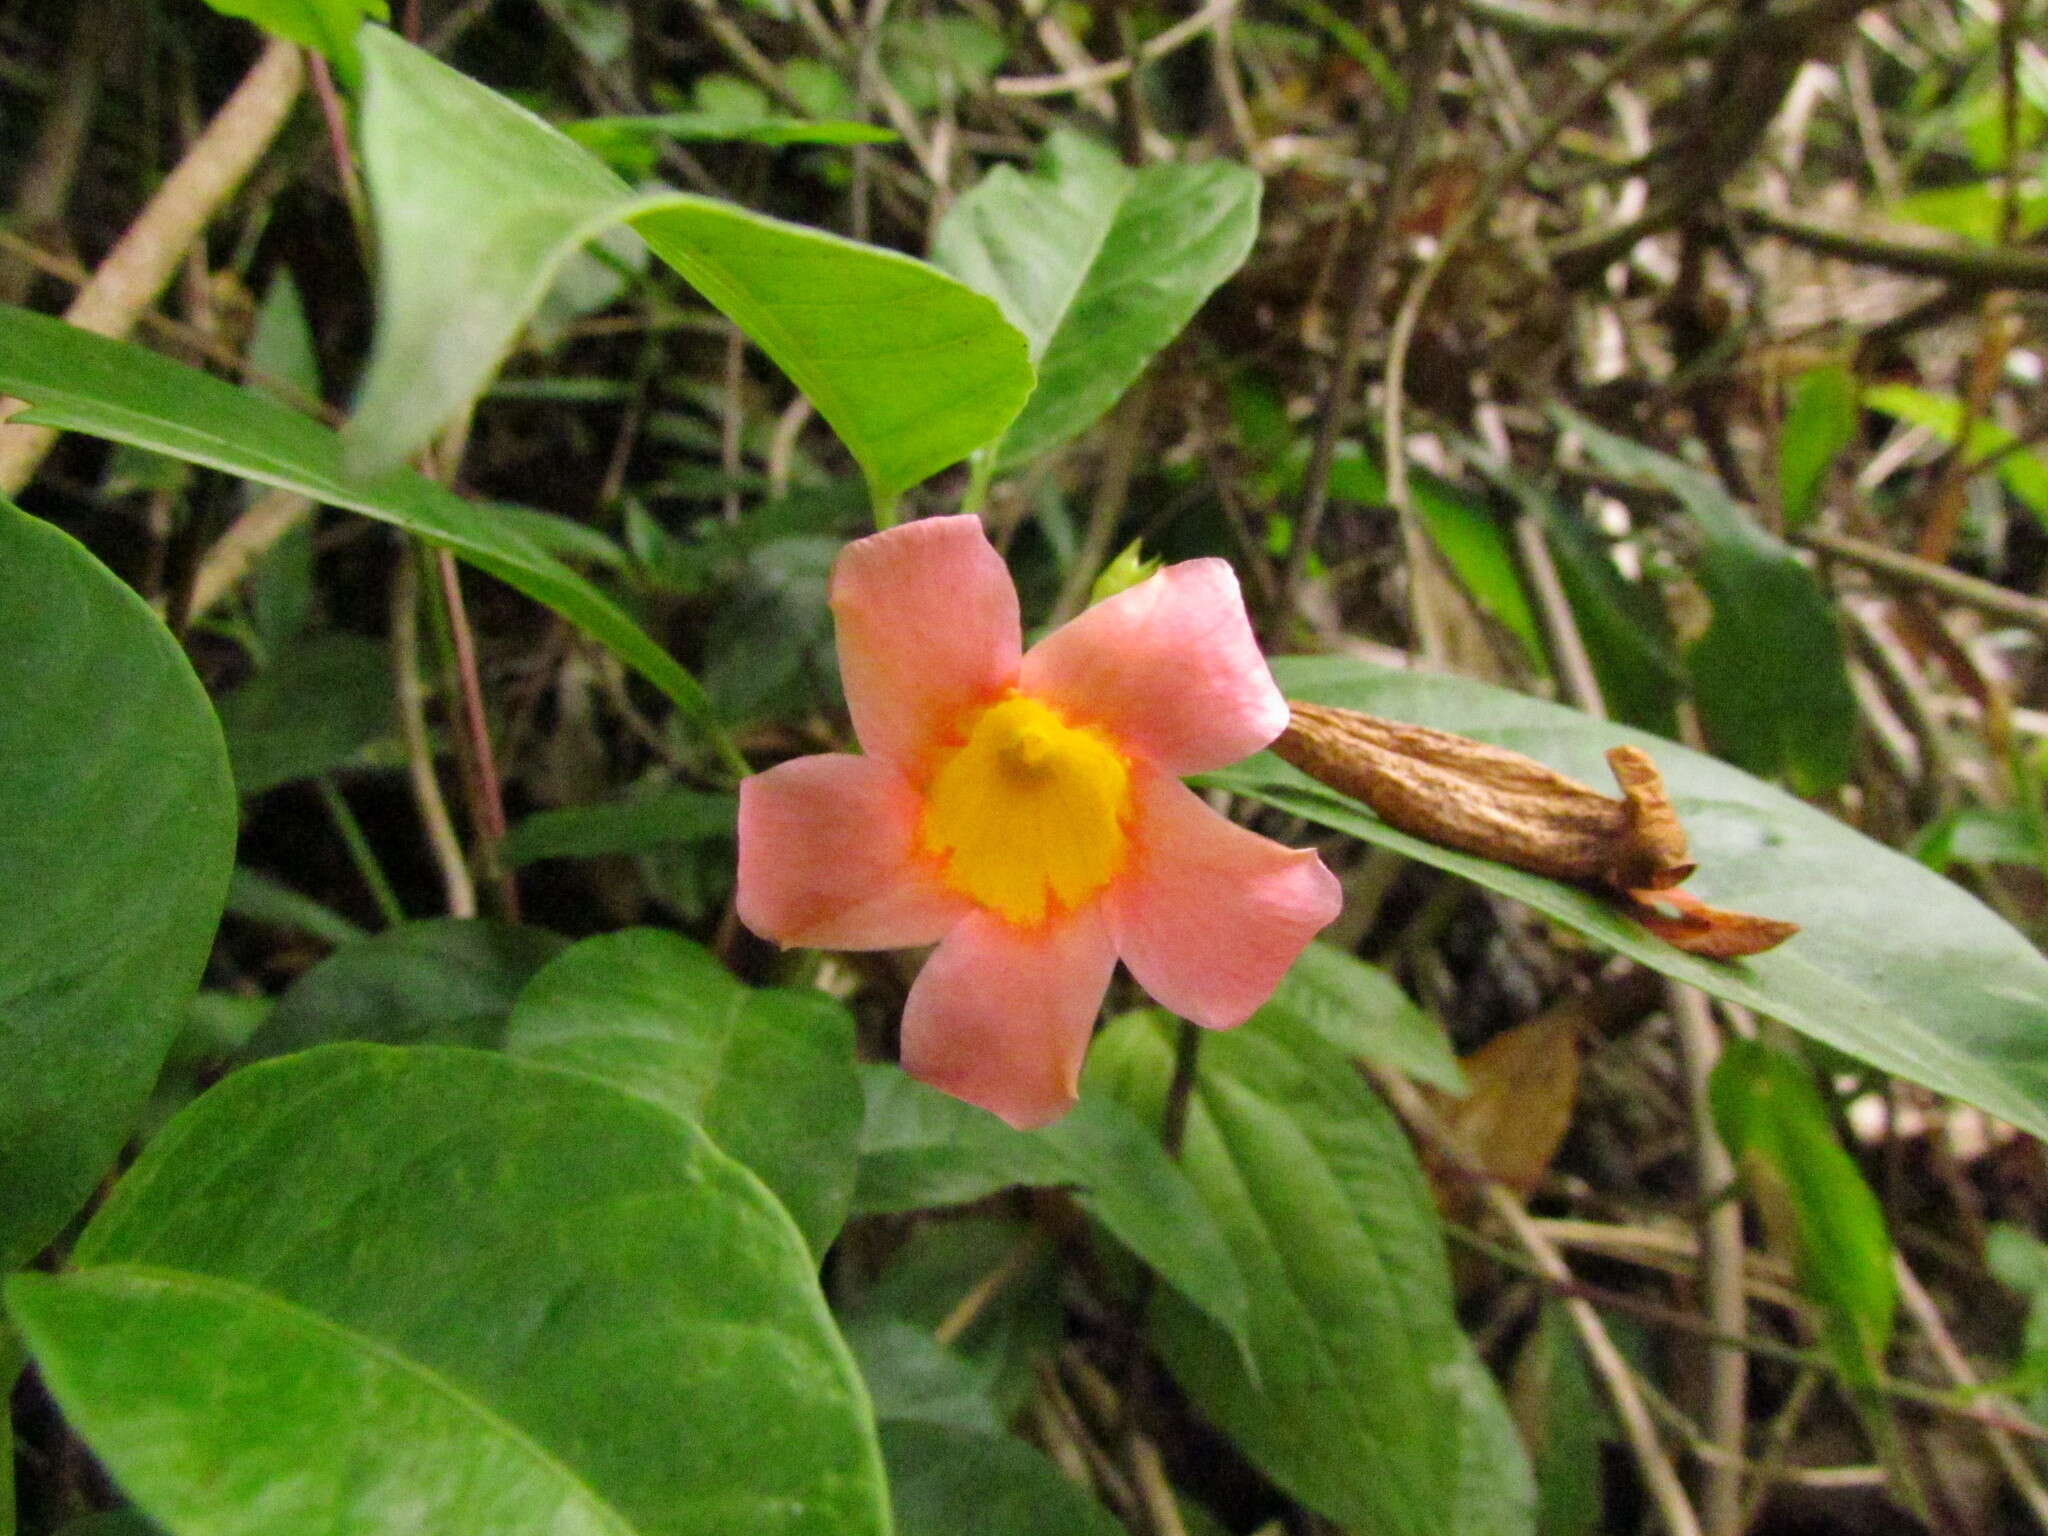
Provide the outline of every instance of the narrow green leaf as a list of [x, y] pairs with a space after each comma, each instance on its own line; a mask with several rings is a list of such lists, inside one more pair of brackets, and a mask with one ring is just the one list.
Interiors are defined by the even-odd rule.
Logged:
[[1019, 464], [1059, 445], [1097, 421], [1245, 259], [1257, 234], [1261, 182], [1249, 169], [1225, 161], [1128, 169], [1111, 151], [1070, 130], [1057, 130], [1046, 140], [1044, 168], [1032, 176], [1006, 166], [995, 168], [950, 207], [934, 238], [933, 261], [994, 300], [1028, 339], [1038, 385], [1001, 443], [1003, 463]]
[[989, 301], [924, 263], [695, 195], [636, 193], [572, 141], [527, 111], [385, 31], [370, 29], [362, 37], [366, 79], [360, 142], [380, 239], [378, 328], [368, 376], [348, 431], [353, 454], [365, 465], [389, 466], [420, 446], [479, 393], [569, 254], [623, 222], [762, 348], [805, 393], [860, 463], [878, 507], [997, 435], [1024, 404], [1032, 377], [1023, 342]]
[[1780, 1020], [1851, 1055], [1976, 1105], [2040, 1136], [2048, 1133], [2048, 964], [2027, 940], [1960, 888], [1769, 785], [1702, 754], [1564, 708], [1465, 680], [1390, 671], [1347, 659], [1278, 658], [1273, 671], [1286, 695], [1457, 732], [1525, 753], [1591, 785], [1606, 782], [1605, 749], [1627, 741], [1648, 750], [1662, 771], [1701, 868], [1687, 886], [1708, 903], [1798, 921], [1803, 931], [1773, 951], [1739, 962], [1716, 962], [1685, 954], [1649, 935], [1593, 893], [1398, 833], [1360, 806], [1264, 755], [1209, 780], [1465, 877], [1519, 901], [1655, 969]]
[[685, 788], [671, 788], [661, 792], [608, 804], [568, 807], [533, 814], [513, 827], [501, 847], [502, 856], [514, 867], [549, 858], [583, 858], [645, 852], [733, 836], [736, 819], [736, 797]]
[[722, 1149], [745, 1164], [781, 1199], [819, 1258], [840, 1230], [852, 1196], [862, 1103], [855, 1070], [853, 1021], [842, 1004], [816, 991], [755, 990], [738, 981], [704, 949], [674, 934], [652, 929], [631, 929], [582, 941], [559, 955], [529, 980], [512, 1012], [505, 1045], [516, 1056], [603, 1079], [701, 1126]]
[[70, 1218], [111, 1165], [140, 1110], [195, 991], [222, 908], [236, 842], [236, 803], [220, 731], [203, 688], [181, 649], [142, 600], [69, 536], [0, 500], [0, 674], [15, 681], [0, 720], [0, 1192], [0, 1270], [23, 1264]]
[[667, 140], [686, 142], [746, 142], [774, 146], [799, 145], [837, 146], [896, 142], [899, 136], [894, 130], [866, 122], [839, 120], [816, 121], [778, 116], [751, 117], [725, 116], [702, 110], [651, 115], [587, 118], [565, 125], [564, 131], [574, 142], [609, 160], [623, 148]]
[[[1438, 1219], [1404, 1133], [1345, 1057], [1306, 1025], [1268, 1008], [1237, 1030], [1204, 1036], [1180, 1161], [1243, 1269], [1251, 1301], [1250, 1335], [1257, 1385], [1208, 1320], [1171, 1296], [1154, 1313], [1158, 1340], [1177, 1381], [1248, 1456], [1289, 1493], [1362, 1536], [1472, 1536], [1529, 1531], [1534, 1498], [1525, 1460], [1492, 1383], [1458, 1326]], [[1095, 1045], [1087, 1072], [1090, 1085], [1114, 1091], [1143, 1116], [1157, 1118], [1172, 1073], [1173, 1033], [1159, 1016], [1136, 1014], [1119, 1019]]]
[[1803, 1287], [1824, 1306], [1829, 1322], [1824, 1332], [1840, 1369], [1852, 1384], [1875, 1386], [1890, 1341], [1898, 1298], [1892, 1251], [1882, 1209], [1852, 1158], [1838, 1141], [1825, 1104], [1801, 1061], [1755, 1041], [1732, 1039], [1711, 1076], [1710, 1098], [1716, 1124], [1774, 1234], [1789, 1248]]
[[1009, 1185], [1071, 1186], [1077, 1203], [1233, 1338], [1242, 1338], [1247, 1305], [1243, 1278], [1209, 1215], [1158, 1142], [1119, 1105], [1104, 1096], [1084, 1094], [1073, 1110], [1049, 1127], [1033, 1132], [1015, 1131], [985, 1112], [927, 1087], [894, 1068], [871, 1065], [861, 1071], [867, 1099], [855, 1209], [859, 1213], [901, 1211], [972, 1201]]
[[[143, 349], [102, 338], [29, 311], [0, 305], [0, 388], [30, 401], [34, 408], [13, 418], [127, 443], [306, 495], [315, 501], [360, 512], [441, 545], [557, 612], [598, 640], [670, 697], [687, 717], [723, 743], [708, 700], [696, 681], [604, 594], [535, 543], [526, 533], [409, 470], [397, 470], [374, 481], [362, 481], [344, 471], [339, 435], [284, 406]], [[744, 772], [744, 763], [725, 742], [726, 765]]]
[[315, 900], [254, 869], [239, 865], [232, 875], [226, 899], [226, 912], [245, 920], [293, 930], [334, 945], [344, 945], [367, 936], [363, 928]]
[[336, 1536], [732, 1536], [886, 1536], [890, 1522], [868, 1400], [827, 1310], [800, 1234], [756, 1180], [681, 1118], [585, 1077], [474, 1051], [342, 1046], [266, 1063], [231, 1075], [157, 1137], [80, 1240], [70, 1274], [16, 1276], [7, 1297], [51, 1392], [121, 1485], [176, 1536], [238, 1536], [316, 1530]]
[[1859, 711], [1848, 681], [1839, 625], [1824, 587], [1791, 549], [1756, 524], [1711, 477], [1676, 459], [1610, 433], [1562, 407], [1557, 413], [1606, 469], [1649, 482], [1677, 497], [1705, 541], [1696, 571], [1714, 609], [1713, 623], [1686, 655], [1702, 723], [1715, 749], [1752, 773], [1783, 775], [1800, 794], [1820, 795], [1844, 783], [1852, 767]]
[[[1418, 469], [1411, 477], [1411, 495], [1416, 513], [1432, 541], [1479, 605], [1520, 640], [1529, 658], [1541, 665], [1548, 653], [1507, 532], [1488, 504], [1440, 477]], [[1329, 485], [1332, 497], [1380, 509], [1388, 506], [1385, 475], [1375, 456], [1361, 443], [1341, 442], [1331, 465]]]
[[1677, 705], [1684, 692], [1683, 672], [1660, 595], [1652, 587], [1624, 576], [1607, 544], [1583, 518], [1531, 487], [1573, 616], [1584, 639], [1608, 714], [1622, 722], [1673, 740], [1679, 735]]
[[277, 36], [321, 52], [335, 64], [344, 82], [352, 85], [357, 77], [359, 62], [355, 39], [366, 18], [375, 21], [389, 21], [388, 0], [205, 0], [210, 7], [223, 15], [250, 20]]
[[547, 930], [484, 919], [433, 918], [401, 924], [342, 947], [297, 978], [278, 999], [268, 1019], [249, 1042], [247, 1054], [256, 1059], [341, 1041], [370, 1041], [384, 1044], [449, 1043], [497, 1045], [520, 989], [568, 943]]
[[884, 1423], [879, 1437], [888, 1468], [899, 1536], [1121, 1536], [1126, 1529], [1064, 1476], [1042, 1454], [1014, 1439], [910, 1421]]
[[1860, 415], [1855, 378], [1846, 366], [1836, 361], [1806, 370], [1791, 380], [1779, 451], [1779, 488], [1785, 528], [1793, 532], [1806, 524], [1818, 509], [1828, 471], [1842, 450], [1853, 441]]

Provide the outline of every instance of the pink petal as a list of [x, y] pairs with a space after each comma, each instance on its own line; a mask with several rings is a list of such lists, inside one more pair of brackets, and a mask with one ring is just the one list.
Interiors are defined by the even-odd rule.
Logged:
[[830, 585], [842, 678], [856, 734], [867, 754], [892, 761], [914, 776], [923, 774], [931, 747], [958, 727], [959, 716], [971, 706], [992, 700], [1014, 684], [1022, 648], [1017, 594], [1002, 558], [991, 546], [977, 517], [965, 515], [919, 520], [852, 542], [837, 557]]
[[903, 1014], [901, 1055], [905, 1069], [924, 1082], [992, 1112], [1019, 1129], [1032, 1129], [1057, 1119], [1075, 1102], [1083, 1057], [1116, 960], [1107, 924], [1098, 902], [1034, 930], [1013, 926], [991, 913], [978, 911], [961, 921], [940, 944], [913, 985]]
[[1166, 775], [1148, 772], [1134, 776], [1135, 809], [1132, 864], [1112, 891], [1111, 913], [1118, 951], [1138, 982], [1164, 1007], [1209, 1029], [1234, 1027], [1262, 1005], [1312, 937], [1335, 918], [1341, 906], [1341, 888], [1313, 850], [1292, 850], [1227, 821], [1182, 784]]
[[875, 759], [835, 753], [791, 760], [741, 782], [739, 802], [737, 910], [742, 921], [754, 932], [781, 945], [859, 950], [910, 947], [936, 942], [968, 909], [965, 901], [942, 888], [932, 868], [912, 851], [922, 802], [895, 767]]
[[1275, 739], [1288, 724], [1289, 712], [1254, 638], [1234, 572], [1224, 560], [1211, 558], [1177, 564], [1088, 610], [1032, 648], [1022, 661], [1021, 691], [1044, 698], [1077, 722], [1099, 725], [1135, 754], [1176, 775], [1218, 768], [1255, 752]]

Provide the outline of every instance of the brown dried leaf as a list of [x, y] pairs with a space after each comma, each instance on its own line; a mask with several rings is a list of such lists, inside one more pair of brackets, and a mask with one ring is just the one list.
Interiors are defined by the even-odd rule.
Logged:
[[1525, 1194], [1534, 1190], [1548, 1171], [1568, 1131], [1576, 1101], [1580, 1069], [1578, 1035], [1583, 1011], [1569, 1002], [1498, 1035], [1460, 1062], [1471, 1091], [1461, 1100], [1439, 1102], [1448, 1123], [1488, 1174]]
[[1685, 835], [1654, 761], [1638, 747], [1623, 745], [1606, 753], [1623, 798], [1613, 800], [1524, 755], [1455, 734], [1327, 706], [1291, 701], [1291, 725], [1273, 745], [1274, 752], [1309, 776], [1361, 801], [1389, 824], [1412, 835], [1552, 878], [1602, 888], [1619, 897], [1642, 926], [1680, 949], [1714, 959], [1734, 959], [1771, 949], [1798, 931], [1795, 924], [1710, 907], [1675, 888], [1695, 870]]
[[1450, 733], [1337, 708], [1291, 701], [1292, 723], [1272, 749], [1301, 771], [1365, 803], [1388, 823], [1414, 835], [1553, 878], [1623, 890], [1658, 890], [1683, 880], [1692, 870], [1685, 839], [1652, 760], [1636, 747], [1618, 747], [1607, 755], [1626, 799], [1614, 800], [1519, 753]]

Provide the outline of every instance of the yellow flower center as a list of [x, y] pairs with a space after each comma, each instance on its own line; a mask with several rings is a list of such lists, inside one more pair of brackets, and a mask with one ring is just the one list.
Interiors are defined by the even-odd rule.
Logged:
[[1055, 903], [1070, 910], [1107, 885], [1122, 865], [1129, 797], [1129, 765], [1108, 738], [1092, 728], [1071, 725], [1038, 699], [1014, 695], [986, 708], [969, 721], [964, 742], [941, 759], [929, 788], [920, 833], [925, 850], [943, 860], [945, 882], [958, 892], [1019, 926], [1042, 923]]

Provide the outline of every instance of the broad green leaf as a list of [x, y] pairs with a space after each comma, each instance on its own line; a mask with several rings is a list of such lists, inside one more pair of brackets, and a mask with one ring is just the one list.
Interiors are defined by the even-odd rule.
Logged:
[[893, 1507], [900, 1536], [1112, 1536], [1126, 1536], [1125, 1528], [1063, 1475], [1043, 1454], [1008, 1436], [981, 1434], [912, 1420], [883, 1423], [879, 1436], [889, 1475]]
[[1842, 450], [1854, 440], [1860, 414], [1855, 377], [1843, 363], [1832, 362], [1806, 370], [1791, 380], [1779, 449], [1779, 489], [1785, 527], [1792, 532], [1805, 525], [1817, 511], [1828, 471]]
[[[604, 594], [535, 543], [527, 534], [407, 469], [367, 482], [345, 472], [339, 435], [280, 404], [134, 346], [103, 338], [28, 311], [0, 305], [0, 388], [33, 404], [11, 419], [86, 433], [141, 447], [291, 491], [392, 524], [448, 549], [549, 607], [597, 639], [671, 698], [700, 727], [716, 731], [708, 701], [696, 681]], [[731, 753], [728, 766], [744, 766]]]
[[222, 700], [219, 712], [239, 793], [250, 798], [279, 785], [314, 776], [353, 762], [366, 746], [390, 733], [392, 722], [390, 663], [387, 648], [365, 637], [340, 632], [310, 637], [294, 644]]
[[1605, 469], [1655, 485], [1677, 497], [1704, 539], [1696, 570], [1714, 611], [1712, 624], [1687, 653], [1696, 703], [1709, 740], [1718, 752], [1754, 773], [1783, 775], [1801, 794], [1818, 795], [1840, 786], [1851, 771], [1859, 712], [1848, 681], [1840, 631], [1827, 591], [1791, 549], [1755, 523], [1711, 477], [1683, 462], [1606, 431], [1562, 408], [1557, 413]]
[[[1996, 422], [1980, 419], [1972, 424], [1965, 452], [1973, 465], [1996, 459], [1996, 471], [2010, 494], [2048, 524], [2048, 461], [2039, 452], [2020, 448], [2013, 433]], [[1952, 445], [1963, 435], [1963, 403], [1954, 396], [1939, 395], [1902, 384], [1884, 384], [1868, 387], [1862, 396], [1866, 405], [1931, 432]]]
[[853, 1189], [862, 1102], [855, 1070], [853, 1021], [842, 1004], [816, 991], [749, 989], [702, 948], [669, 932], [642, 928], [586, 939], [556, 957], [527, 983], [512, 1012], [505, 1047], [516, 1056], [600, 1078], [700, 1125], [722, 1149], [749, 1167], [780, 1198], [820, 1258], [845, 1220]]
[[1804, 1289], [1823, 1305], [1828, 1322], [1823, 1332], [1846, 1379], [1858, 1385], [1874, 1388], [1891, 1337], [1898, 1298], [1892, 1250], [1882, 1209], [1851, 1156], [1838, 1142], [1828, 1110], [1804, 1065], [1794, 1057], [1752, 1040], [1730, 1039], [1711, 1077], [1710, 1097], [1715, 1123], [1777, 1243], [1789, 1252]]
[[388, 0], [205, 0], [212, 9], [224, 15], [249, 20], [278, 36], [323, 53], [336, 65], [346, 83], [353, 84], [358, 72], [358, 56], [355, 39], [366, 18], [375, 21], [389, 21]]
[[1046, 141], [1044, 168], [1034, 175], [999, 166], [949, 208], [934, 239], [933, 261], [994, 300], [1027, 338], [1038, 385], [998, 449], [1003, 464], [1018, 464], [1059, 445], [1096, 421], [1247, 257], [1257, 232], [1261, 182], [1249, 169], [1225, 161], [1127, 169], [1111, 151], [1070, 130], [1056, 130]]
[[756, 1179], [684, 1120], [598, 1081], [477, 1051], [342, 1045], [235, 1072], [158, 1136], [81, 1238], [69, 1274], [16, 1276], [7, 1299], [52, 1394], [123, 1487], [177, 1536], [241, 1536], [313, 1529], [336, 1536], [640, 1536], [884, 1536], [890, 1525], [868, 1400], [821, 1297], [802, 1238]]
[[1716, 962], [1685, 954], [1652, 937], [1598, 895], [1397, 832], [1362, 807], [1264, 755], [1209, 780], [1457, 874], [1511, 897], [1655, 969], [1770, 1016], [1865, 1061], [1976, 1105], [2038, 1135], [2048, 1135], [2048, 962], [2017, 932], [1960, 888], [1790, 796], [1713, 758], [1570, 710], [1466, 680], [1389, 671], [1351, 660], [1280, 658], [1273, 667], [1284, 694], [1464, 734], [1527, 754], [1592, 786], [1609, 783], [1603, 752], [1626, 741], [1648, 750], [1662, 770], [1700, 867], [1686, 887], [1711, 904], [1797, 921], [1803, 931], [1773, 951], [1739, 962]]
[[1547, 1299], [1518, 1361], [1512, 1390], [1519, 1416], [1533, 1427], [1529, 1439], [1538, 1491], [1537, 1530], [1540, 1536], [1599, 1536], [1603, 1528], [1601, 1445], [1609, 1430], [1609, 1411], [1591, 1379], [1581, 1343], [1560, 1302]]
[[[1890, 215], [1951, 233], [1980, 245], [1995, 246], [2001, 241], [2006, 203], [2006, 188], [2002, 178], [1928, 190], [1906, 196], [1891, 206]], [[2038, 179], [2022, 183], [2018, 205], [2019, 218], [2014, 233], [2018, 240], [2027, 240], [2048, 225], [2048, 184]]]
[[[1547, 654], [1542, 634], [1526, 592], [1508, 533], [1486, 503], [1437, 476], [1418, 470], [1411, 477], [1411, 493], [1415, 511], [1432, 541], [1479, 605], [1520, 640], [1529, 658], [1541, 665]], [[1374, 456], [1361, 444], [1348, 441], [1340, 444], [1331, 465], [1329, 486], [1332, 497], [1372, 507], [1388, 507], [1385, 474]]]
[[299, 977], [279, 998], [266, 1022], [249, 1043], [248, 1054], [261, 1058], [341, 1041], [368, 1041], [392, 1045], [427, 1043], [497, 1045], [521, 988], [568, 942], [550, 931], [484, 919], [433, 918], [403, 924], [342, 947]]
[[1210, 1216], [1156, 1139], [1108, 1097], [1087, 1094], [1058, 1122], [1035, 1132], [1016, 1131], [986, 1112], [929, 1088], [895, 1068], [872, 1065], [861, 1070], [867, 1099], [855, 1209], [859, 1213], [891, 1212], [970, 1202], [1009, 1185], [1068, 1186], [1083, 1209], [1233, 1338], [1242, 1337], [1247, 1305], [1244, 1282]]
[[1031, 371], [1022, 342], [989, 301], [924, 263], [699, 196], [636, 193], [577, 145], [527, 111], [385, 31], [371, 29], [362, 36], [366, 80], [360, 142], [380, 240], [378, 329], [368, 375], [348, 432], [361, 463], [387, 466], [417, 448], [478, 394], [570, 253], [623, 222], [757, 344], [802, 389], [860, 464], [877, 506], [963, 457], [1006, 427], [1031, 390]]
[[[1250, 1341], [1257, 1385], [1209, 1321], [1170, 1295], [1156, 1308], [1156, 1335], [1173, 1374], [1202, 1410], [1280, 1487], [1360, 1536], [1457, 1536], [1528, 1531], [1534, 1498], [1525, 1461], [1492, 1383], [1458, 1326], [1436, 1211], [1403, 1131], [1345, 1057], [1305, 1025], [1269, 1007], [1238, 1030], [1203, 1036], [1180, 1162], [1238, 1258], [1251, 1299]], [[1133, 1014], [1118, 1020], [1095, 1046], [1087, 1078], [1156, 1120], [1173, 1070], [1172, 1030], [1156, 1015]]]
[[843, 1334], [859, 1366], [879, 1422], [911, 1421], [990, 1435], [1004, 1432], [981, 1372], [938, 1340], [929, 1328], [897, 1316], [873, 1315], [856, 1317], [843, 1326]]
[[1467, 1083], [1441, 1024], [1416, 1006], [1386, 972], [1330, 944], [1315, 942], [1305, 948], [1266, 1006], [1294, 1017], [1344, 1054], [1399, 1069], [1452, 1095], [1466, 1093]]
[[0, 1270], [23, 1264], [59, 1231], [114, 1162], [183, 1019], [211, 946], [233, 863], [238, 813], [221, 734], [204, 690], [181, 649], [141, 599], [65, 533], [0, 501], [0, 673], [11, 680], [8, 707], [0, 713]]
[[568, 807], [532, 814], [513, 827], [502, 845], [502, 857], [515, 866], [551, 858], [583, 858], [614, 854], [641, 853], [733, 835], [736, 817], [736, 797], [685, 788], [672, 788], [653, 794], [600, 805]]

